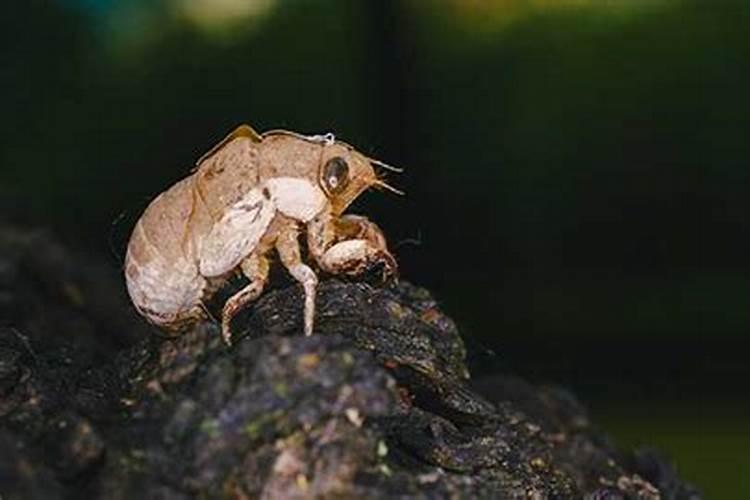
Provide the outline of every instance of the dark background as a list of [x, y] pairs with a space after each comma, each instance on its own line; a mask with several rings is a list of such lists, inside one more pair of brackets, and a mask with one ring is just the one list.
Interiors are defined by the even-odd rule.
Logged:
[[537, 382], [567, 385], [587, 403], [595, 420], [623, 445], [652, 444], [664, 449], [684, 476], [704, 489], [708, 498], [744, 498], [750, 495], [746, 336], [750, 326], [748, 265], [750, 170], [750, 5], [745, 2], [655, 2], [418, 0], [406, 1], [179, 0], [163, 1], [30, 0], [7, 3], [0, 18], [0, 194], [4, 220], [47, 226], [74, 247], [105, 257], [117, 271], [132, 225], [152, 197], [188, 172], [196, 159], [236, 125], [247, 121], [258, 130], [285, 128], [305, 133], [332, 132], [369, 154], [407, 170], [389, 181], [407, 192], [405, 198], [373, 191], [352, 208], [378, 221], [396, 252], [404, 278], [432, 289], [468, 339], [474, 373], [513, 372]]

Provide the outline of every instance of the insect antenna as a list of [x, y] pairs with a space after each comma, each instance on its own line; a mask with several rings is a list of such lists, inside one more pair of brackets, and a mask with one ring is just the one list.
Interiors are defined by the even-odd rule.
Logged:
[[[398, 195], [404, 195], [404, 192], [392, 186], [383, 180], [384, 176], [382, 172], [380, 176], [376, 172], [376, 177], [372, 183], [377, 187], [386, 190]], [[368, 159], [373, 166], [380, 167], [385, 170], [397, 173], [402, 173], [404, 169], [390, 165], [381, 161], [376, 159], [368, 158]]]
[[375, 186], [391, 192], [398, 195], [405, 195], [405, 192], [402, 191], [390, 185], [381, 179], [376, 178], [373, 183]]
[[383, 168], [390, 171], [398, 173], [401, 173], [405, 170], [402, 168], [396, 167], [385, 163], [379, 160], [373, 159], [369, 159], [369, 160], [372, 164]]

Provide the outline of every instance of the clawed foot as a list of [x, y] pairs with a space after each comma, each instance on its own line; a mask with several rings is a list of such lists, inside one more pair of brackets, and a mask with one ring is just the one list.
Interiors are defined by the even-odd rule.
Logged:
[[367, 240], [348, 240], [332, 246], [324, 255], [322, 265], [333, 274], [342, 274], [352, 276], [360, 275], [375, 268], [382, 268], [382, 275], [384, 280], [396, 275], [397, 269], [396, 261], [388, 251], [371, 246]]
[[386, 242], [381, 230], [373, 223], [363, 217], [350, 215], [340, 218], [341, 233], [348, 238], [335, 244], [327, 250], [323, 256], [321, 264], [324, 269], [333, 274], [342, 274], [350, 276], [361, 275], [376, 269], [381, 270], [383, 281], [395, 276], [397, 272], [397, 264], [395, 259], [387, 249]]

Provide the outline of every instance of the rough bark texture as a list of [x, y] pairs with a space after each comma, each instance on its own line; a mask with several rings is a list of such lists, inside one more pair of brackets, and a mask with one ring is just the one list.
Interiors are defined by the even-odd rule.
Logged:
[[325, 498], [470, 497], [512, 499], [576, 498], [599, 499], [700, 498], [654, 451], [622, 452], [592, 428], [582, 406], [566, 391], [532, 386], [517, 378], [498, 375], [469, 386], [463, 343], [453, 322], [440, 311], [428, 291], [404, 283], [382, 287], [331, 280], [321, 283], [315, 336], [301, 337], [302, 295], [298, 287], [277, 287], [235, 322], [235, 345], [225, 348], [215, 325], [201, 325], [172, 340], [144, 334], [145, 327], [130, 314], [118, 279], [104, 269], [70, 255], [44, 233], [23, 233], [0, 229], [0, 330], [0, 498], [72, 498]]

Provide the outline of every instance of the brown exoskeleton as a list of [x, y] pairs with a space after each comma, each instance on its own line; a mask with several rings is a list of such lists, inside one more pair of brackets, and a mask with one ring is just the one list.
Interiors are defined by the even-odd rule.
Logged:
[[243, 124], [200, 159], [195, 170], [152, 201], [136, 224], [129, 243], [125, 264], [125, 274], [129, 294], [138, 311], [152, 323], [171, 331], [178, 331], [187, 324], [209, 317], [204, 303], [239, 270], [250, 282], [227, 300], [223, 307], [221, 322], [224, 341], [230, 342], [230, 321], [237, 312], [260, 295], [267, 280], [269, 269], [268, 255], [274, 248], [287, 271], [305, 288], [304, 329], [306, 335], [312, 335], [317, 277], [312, 268], [301, 260], [299, 233], [305, 231], [308, 250], [318, 268], [333, 274], [357, 275], [373, 264], [382, 264], [385, 274], [396, 274], [396, 262], [388, 250], [381, 229], [364, 217], [341, 214], [366, 189], [377, 186], [395, 191], [376, 175], [374, 166], [394, 169], [383, 163], [369, 158], [331, 136], [307, 136], [280, 130], [260, 134]]

